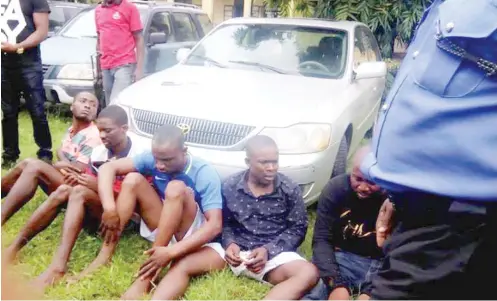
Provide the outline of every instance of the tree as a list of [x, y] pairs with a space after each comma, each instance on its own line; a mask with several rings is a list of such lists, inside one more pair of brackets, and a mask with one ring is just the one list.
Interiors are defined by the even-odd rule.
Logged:
[[388, 58], [392, 56], [396, 38], [409, 45], [415, 28], [427, 6], [433, 1], [431, 0], [320, 0], [315, 12], [315, 16], [323, 18], [331, 18], [335, 20], [350, 20], [362, 22], [369, 26], [375, 35], [380, 46], [383, 56]]

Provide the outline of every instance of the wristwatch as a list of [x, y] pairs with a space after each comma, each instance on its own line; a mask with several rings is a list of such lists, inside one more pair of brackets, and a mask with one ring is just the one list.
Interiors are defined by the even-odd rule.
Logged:
[[17, 47], [16, 53], [20, 55], [24, 53], [24, 48], [23, 47], [19, 47], [18, 49]]

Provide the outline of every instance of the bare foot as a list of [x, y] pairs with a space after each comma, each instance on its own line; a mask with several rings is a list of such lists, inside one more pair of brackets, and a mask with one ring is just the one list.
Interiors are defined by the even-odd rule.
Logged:
[[99, 255], [91, 264], [80, 273], [69, 278], [68, 283], [75, 283], [75, 282], [79, 281], [85, 277], [88, 276], [103, 266], [110, 262], [110, 256], [103, 256]]
[[55, 284], [61, 280], [64, 276], [66, 271], [62, 270], [53, 268], [48, 268], [45, 272], [40, 275], [37, 279], [35, 279], [33, 284], [37, 287], [44, 290], [46, 288]]
[[142, 299], [144, 295], [148, 293], [150, 291], [151, 281], [149, 280], [142, 280], [139, 278], [134, 281], [134, 282], [128, 290], [122, 295], [120, 299], [123, 300], [137, 300]]

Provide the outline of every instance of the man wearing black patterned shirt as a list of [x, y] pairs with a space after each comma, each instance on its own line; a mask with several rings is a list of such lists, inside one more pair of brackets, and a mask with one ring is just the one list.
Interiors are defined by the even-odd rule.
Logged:
[[235, 275], [244, 275], [260, 281], [266, 281], [275, 285], [265, 299], [299, 299], [318, 282], [318, 271], [313, 265], [296, 253], [297, 249], [304, 240], [308, 222], [305, 207], [299, 186], [285, 176], [277, 172], [279, 155], [276, 143], [270, 138], [266, 136], [255, 136], [248, 142], [246, 147], [247, 155], [246, 162], [250, 169], [231, 176], [223, 185], [222, 191], [225, 203], [223, 207], [224, 225], [222, 241], [226, 251], [225, 258]]

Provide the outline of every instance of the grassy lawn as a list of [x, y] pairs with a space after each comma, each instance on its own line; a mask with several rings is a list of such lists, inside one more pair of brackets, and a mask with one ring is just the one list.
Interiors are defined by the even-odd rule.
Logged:
[[[140, 265], [146, 257], [141, 253], [151, 245], [136, 233], [129, 232], [124, 235], [121, 240], [111, 265], [103, 268], [92, 276], [69, 286], [63, 282], [47, 291], [45, 297], [51, 299], [117, 299], [128, 287], [132, 283], [133, 275], [137, 272]], [[208, 300], [261, 299], [270, 288], [251, 279], [234, 277], [228, 269], [218, 273], [198, 278], [193, 281], [185, 295], [185, 299], [198, 300]], [[53, 224], [29, 243], [20, 253], [16, 267], [26, 278], [31, 279], [42, 273], [49, 264], [60, 240], [62, 224], [64, 215], [60, 214]], [[80, 271], [94, 259], [102, 243], [100, 238], [83, 232], [80, 236], [71, 257], [69, 268], [69, 275]], [[2, 247], [7, 246], [13, 239], [21, 227], [35, 209], [46, 197], [40, 189], [33, 199], [26, 206], [10, 219], [8, 223], [2, 228]], [[22, 153], [21, 158], [34, 157], [37, 149], [32, 137], [32, 125], [29, 117], [24, 111], [20, 117], [20, 141]], [[50, 116], [50, 122], [54, 147], [59, 145], [63, 135], [69, 124], [69, 119]], [[309, 213], [310, 220], [308, 233], [300, 251], [309, 259], [311, 255], [311, 240], [315, 218], [315, 211], [310, 208]], [[3, 175], [7, 170], [2, 170]]]

